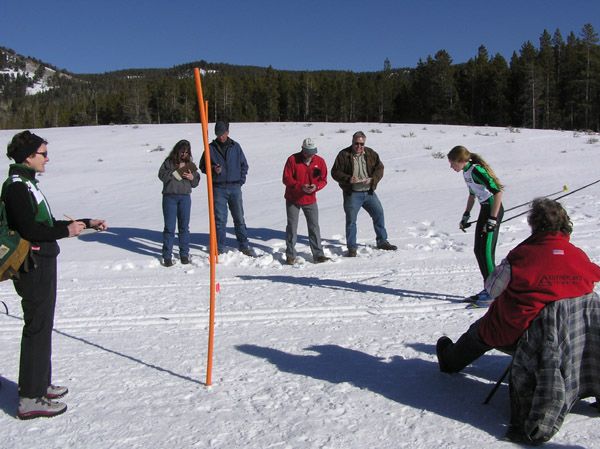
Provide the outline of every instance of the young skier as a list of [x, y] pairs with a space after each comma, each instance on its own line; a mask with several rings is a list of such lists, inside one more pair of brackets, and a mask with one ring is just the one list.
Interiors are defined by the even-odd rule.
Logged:
[[[447, 154], [451, 169], [462, 173], [469, 191], [466, 207], [458, 227], [464, 232], [469, 226], [470, 213], [477, 198], [480, 204], [480, 210], [476, 225], [474, 243], [474, 251], [484, 282], [494, 269], [495, 249], [499, 232], [499, 226], [502, 220], [503, 214], [502, 198], [503, 186], [491, 168], [478, 154], [469, 152], [464, 146], [456, 146]], [[490, 294], [484, 289], [479, 293], [465, 299], [471, 303], [468, 307], [488, 307], [491, 302]]]

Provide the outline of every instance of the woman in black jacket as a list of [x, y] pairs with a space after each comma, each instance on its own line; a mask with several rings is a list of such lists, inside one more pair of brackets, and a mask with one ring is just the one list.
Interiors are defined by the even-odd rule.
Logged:
[[104, 231], [108, 227], [103, 220], [89, 219], [63, 221], [55, 220], [46, 199], [37, 184], [36, 174], [45, 172], [45, 166], [48, 161], [47, 141], [27, 130], [15, 135], [8, 146], [7, 156], [16, 162], [9, 167], [9, 176], [2, 188], [2, 198], [5, 204], [9, 227], [31, 243], [30, 255], [19, 270], [19, 277], [13, 280], [15, 289], [22, 299], [24, 325], [22, 334], [19, 376], [19, 403], [17, 417], [21, 419], [56, 416], [66, 411], [66, 404], [54, 400], [67, 394], [68, 388], [53, 385], [51, 381], [51, 340], [56, 299], [57, 277], [56, 260], [60, 250], [56, 240], [79, 235], [86, 227]]

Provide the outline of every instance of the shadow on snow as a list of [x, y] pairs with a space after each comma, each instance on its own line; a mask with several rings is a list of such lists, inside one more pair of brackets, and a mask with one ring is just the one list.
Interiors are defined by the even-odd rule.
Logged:
[[[111, 227], [106, 231], [86, 234], [79, 236], [79, 239], [89, 242], [96, 242], [112, 246], [139, 254], [154, 257], [161, 257], [162, 251], [162, 231], [138, 228], [115, 227]], [[208, 234], [200, 233], [192, 233], [190, 248], [200, 250], [207, 252], [208, 245], [209, 241]], [[174, 249], [178, 248], [178, 240], [176, 236], [174, 244]]]
[[[79, 239], [89, 242], [97, 242], [139, 254], [154, 257], [160, 257], [162, 246], [162, 231], [139, 228], [117, 227], [110, 227], [107, 231], [80, 235]], [[280, 240], [285, 242], [285, 232], [266, 228], [248, 228], [248, 236], [251, 241], [251, 246], [270, 254], [277, 252], [267, 242], [274, 240]], [[209, 237], [208, 233], [190, 233], [190, 248], [208, 253]], [[227, 246], [237, 247], [234, 229], [227, 227]], [[309, 246], [309, 241], [307, 236], [298, 235], [297, 243]], [[322, 239], [324, 245], [339, 245], [338, 241]], [[174, 243], [174, 249], [178, 248], [177, 231]]]
[[[201, 385], [205, 385], [204, 383], [185, 375], [180, 374], [160, 366], [148, 363], [140, 359], [106, 347], [98, 344], [86, 339], [58, 330], [54, 327], [53, 332], [64, 337], [72, 339], [101, 350], [158, 371], [180, 379]], [[18, 405], [18, 386], [12, 381], [0, 376], [0, 409], [10, 416], [16, 416], [16, 409]], [[6, 315], [21, 322], [22, 318], [11, 314]]]
[[[107, 244], [112, 246], [141, 254], [152, 255], [160, 254], [160, 250], [162, 245], [162, 231], [140, 228], [118, 227], [110, 227], [107, 231], [85, 234], [79, 236], [80, 240], [97, 242]], [[249, 239], [265, 242], [272, 240], [280, 240], [285, 241], [285, 232], [266, 228], [247, 228]], [[208, 233], [190, 233], [191, 246], [204, 251], [208, 251], [209, 237]], [[235, 232], [233, 227], [227, 227], [227, 243], [235, 243]], [[310, 244], [307, 236], [298, 235], [298, 243]], [[270, 246], [254, 244], [267, 252], [273, 251]], [[176, 230], [175, 245], [173, 246], [177, 247], [177, 232]]]
[[239, 275], [238, 278], [244, 280], [266, 280], [275, 283], [296, 284], [308, 286], [328, 288], [336, 290], [350, 291], [368, 293], [375, 293], [403, 297], [422, 298], [442, 300], [446, 300], [461, 302], [464, 298], [461, 296], [451, 295], [443, 293], [414, 291], [377, 285], [370, 285], [357, 281], [346, 281], [338, 279], [331, 279], [319, 277], [305, 277], [281, 275], [271, 275], [267, 276], [251, 275]]
[[[333, 384], [348, 383], [359, 389], [365, 389], [398, 403], [471, 425], [499, 438], [504, 437], [509, 419], [509, 401], [506, 387], [499, 391], [491, 404], [486, 406], [481, 403], [491, 388], [491, 383], [483, 382], [467, 374], [472, 374], [472, 367], [466, 370], [466, 374], [449, 375], [440, 372], [437, 363], [421, 359], [406, 359], [399, 356], [386, 359], [336, 345], [315, 345], [304, 349], [312, 354], [293, 354], [271, 348], [255, 345], [245, 344], [236, 346], [240, 352], [264, 359], [277, 367], [280, 371], [325, 381]], [[508, 357], [503, 355], [487, 355], [474, 364], [476, 370], [495, 380], [502, 373], [502, 367], [497, 369], [490, 366], [490, 360], [504, 364], [508, 362]], [[434, 345], [419, 345], [429, 353], [435, 353]], [[543, 447], [552, 448], [566, 447], [560, 444], [546, 443]]]

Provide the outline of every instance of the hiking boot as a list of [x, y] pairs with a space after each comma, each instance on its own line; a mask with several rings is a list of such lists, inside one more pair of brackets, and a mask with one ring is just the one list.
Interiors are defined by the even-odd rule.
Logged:
[[317, 264], [326, 262], [331, 261], [331, 258], [327, 257], [323, 255], [324, 256], [319, 256], [314, 259], [314, 263]]
[[443, 336], [438, 339], [436, 346], [436, 353], [438, 360], [439, 368], [441, 372], [448, 373], [452, 372], [447, 365], [443, 359], [442, 355], [445, 350], [449, 347], [453, 345], [453, 341], [447, 336]]
[[181, 256], [180, 259], [181, 263], [184, 264], [190, 264], [191, 258], [190, 256]]
[[248, 248], [241, 248], [240, 251], [243, 254], [249, 257], [250, 257], [254, 258], [258, 256], [256, 254], [251, 248], [247, 247]]
[[33, 398], [19, 397], [19, 403], [17, 417], [22, 420], [31, 419], [39, 417], [51, 417], [59, 415], [65, 412], [67, 408], [66, 404], [48, 399], [44, 397]]
[[477, 294], [473, 295], [472, 295], [463, 299], [462, 302], [470, 303], [474, 303], [477, 302], [479, 295]]
[[484, 289], [478, 295], [478, 302], [491, 302], [492, 300], [492, 299], [489, 293]]
[[355, 248], [349, 248], [347, 253], [346, 256], [349, 257], [356, 257], [357, 255], [357, 249]]
[[296, 263], [296, 259], [295, 257], [287, 256], [285, 261], [286, 265], [294, 265]]
[[469, 304], [464, 308], [469, 309], [484, 309], [489, 308], [489, 307], [493, 301], [494, 300], [484, 301], [478, 301]]
[[493, 301], [493, 299], [485, 289], [475, 295], [465, 298], [464, 302], [468, 302], [470, 303], [465, 307], [469, 309], [476, 308], [488, 308]]
[[173, 259], [164, 259], [163, 264], [166, 267], [170, 267], [174, 265], [174, 264], [172, 260]]
[[386, 240], [383, 241], [377, 244], [377, 248], [383, 250], [389, 250], [393, 251], [397, 250], [397, 246], [391, 244]]
[[68, 388], [63, 386], [49, 385], [45, 397], [52, 400], [60, 398], [64, 396], [69, 392]]

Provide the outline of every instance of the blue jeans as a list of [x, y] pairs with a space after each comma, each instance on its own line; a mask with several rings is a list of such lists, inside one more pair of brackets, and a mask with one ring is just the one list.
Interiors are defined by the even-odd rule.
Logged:
[[356, 222], [358, 214], [361, 208], [365, 209], [371, 217], [376, 236], [376, 243], [379, 244], [387, 240], [387, 233], [385, 228], [383, 207], [374, 191], [371, 195], [367, 192], [353, 192], [350, 194], [343, 193], [343, 202], [346, 220], [346, 233], [347, 247], [354, 250], [357, 246], [356, 238], [357, 232]]
[[162, 255], [163, 259], [168, 260], [172, 258], [172, 253], [174, 241], [176, 222], [178, 227], [178, 234], [180, 257], [188, 257], [189, 253], [190, 235], [189, 228], [191, 205], [191, 195], [187, 194], [163, 194], [162, 204], [164, 221], [163, 240]]
[[246, 225], [244, 219], [243, 203], [241, 185], [236, 185], [218, 186], [214, 185], [213, 195], [214, 203], [215, 222], [217, 237], [218, 252], [224, 251], [226, 239], [226, 229], [228, 213], [228, 208], [231, 213], [233, 219], [236, 238], [238, 242], [239, 249], [245, 249], [249, 247]]

